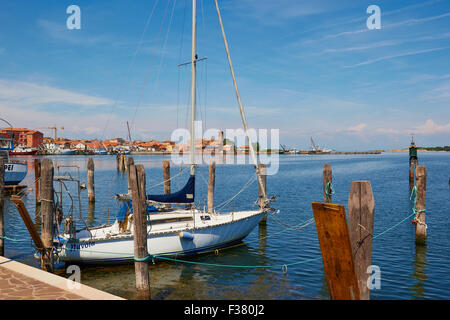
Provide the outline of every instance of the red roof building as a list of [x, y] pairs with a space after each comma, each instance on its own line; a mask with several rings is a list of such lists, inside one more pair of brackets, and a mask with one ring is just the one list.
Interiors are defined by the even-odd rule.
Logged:
[[12, 135], [14, 146], [37, 147], [43, 143], [43, 134], [42, 132], [25, 128], [6, 128], [4, 129], [0, 129], [0, 134], [5, 137], [11, 138], [11, 134]]

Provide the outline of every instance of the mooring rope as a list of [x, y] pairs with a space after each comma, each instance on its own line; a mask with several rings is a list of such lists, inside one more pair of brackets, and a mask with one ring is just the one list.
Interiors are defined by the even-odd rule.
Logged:
[[328, 182], [326, 186], [325, 191], [326, 195], [333, 195], [334, 193], [334, 191], [333, 186], [331, 182]]
[[419, 220], [418, 219], [418, 215], [423, 212], [426, 212], [426, 209], [418, 210], [416, 210], [417, 196], [417, 188], [415, 184], [411, 191], [410, 200], [414, 201], [413, 202], [413, 206], [412, 211], [413, 209], [413, 214], [410, 216], [415, 215], [415, 218], [413, 219], [413, 223], [417, 224], [417, 223], [425, 226], [425, 228], [427, 228], [427, 224], [424, 223]]
[[[134, 261], [143, 262], [152, 259], [154, 264], [154, 259], [159, 259], [168, 261], [188, 264], [192, 264], [215, 267], [242, 268], [281, 268], [284, 274], [286, 273], [288, 267], [319, 260], [323, 257], [321, 256], [317, 257], [285, 264], [259, 265], [234, 265], [224, 264], [210, 263], [200, 262], [185, 260], [178, 259], [165, 256], [148, 254], [145, 258], [138, 258], [134, 257]], [[372, 238], [375, 239], [381, 236], [389, 231], [393, 229], [411, 217], [415, 213], [409, 215], [400, 221]], [[122, 255], [126, 255], [129, 253], [110, 252], [106, 252], [87, 250], [83, 250], [84, 252], [97, 253], [113, 254]], [[72, 251], [78, 251], [75, 249], [64, 248], [65, 250]], [[221, 250], [234, 247], [235, 246], [231, 246], [226, 248], [222, 248]], [[310, 224], [311, 219], [306, 222], [306, 224]], [[217, 249], [210, 251], [219, 251]], [[283, 230], [277, 233], [283, 232]]]
[[217, 211], [221, 210], [222, 209], [227, 205], [232, 202], [235, 198], [249, 187], [257, 178], [257, 176], [253, 176], [253, 177], [249, 179], [249, 180], [241, 189], [241, 190], [232, 197], [229, 199], [223, 202], [219, 205], [213, 208]]

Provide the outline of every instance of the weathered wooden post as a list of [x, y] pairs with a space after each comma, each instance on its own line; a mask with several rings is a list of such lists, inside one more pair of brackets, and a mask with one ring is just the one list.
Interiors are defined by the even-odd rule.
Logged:
[[170, 173], [170, 160], [164, 160], [163, 163], [163, 171], [164, 189], [164, 194], [170, 194], [171, 192]]
[[[170, 160], [164, 160], [162, 165], [163, 171], [164, 192], [164, 194], [170, 194], [171, 192], [170, 172]], [[166, 204], [166, 207], [171, 207], [171, 205], [170, 204]]]
[[4, 211], [3, 213], [4, 207], [4, 165], [3, 158], [0, 157], [0, 256], [4, 256], [4, 235], [5, 237], [4, 228]]
[[426, 239], [427, 235], [426, 231], [427, 227], [425, 221], [426, 199], [426, 189], [427, 171], [425, 166], [417, 166], [416, 171], [416, 186], [417, 190], [415, 207], [416, 215], [415, 222], [416, 220], [416, 243], [423, 243]]
[[330, 203], [321, 203], [313, 202], [312, 205], [317, 233], [321, 250], [324, 270], [331, 300], [360, 300], [358, 281], [355, 268], [344, 206]]
[[46, 158], [42, 161], [41, 168], [41, 182], [40, 186], [41, 204], [42, 226], [41, 238], [46, 250], [45, 254], [41, 254], [41, 268], [46, 271], [53, 272], [53, 233], [54, 211], [54, 196], [53, 181], [54, 171], [53, 164], [51, 159]]
[[348, 206], [349, 234], [352, 247], [353, 257], [357, 275], [361, 300], [370, 300], [370, 291], [367, 285], [369, 274], [366, 269], [371, 265], [372, 259], [372, 243], [374, 223], [374, 208], [375, 204], [372, 191], [371, 185], [369, 181], [352, 181], [348, 202]]
[[125, 172], [127, 172], [127, 158], [126, 154], [123, 154], [122, 166], [122, 170]]
[[417, 145], [416, 147], [413, 137], [409, 148], [409, 185], [411, 190], [414, 186], [414, 176], [416, 168], [418, 164], [417, 149]]
[[93, 159], [91, 158], [88, 159], [87, 168], [87, 172], [88, 192], [88, 196], [89, 202], [95, 202], [95, 191], [94, 172], [95, 168]]
[[[132, 165], [136, 164], [134, 163], [134, 159], [133, 157], [129, 157], [127, 161], [128, 171], [129, 173], [129, 169]], [[131, 189], [130, 176], [128, 173], [128, 194], [131, 194]]]
[[323, 168], [323, 202], [326, 203], [332, 203], [332, 172], [331, 165], [329, 164], [325, 164]]
[[148, 264], [147, 235], [147, 217], [146, 194], [146, 187], [145, 170], [143, 165], [131, 165], [129, 172], [131, 186], [134, 226], [134, 252], [135, 264], [136, 286], [140, 298], [145, 299], [150, 299], [150, 280]]
[[121, 162], [120, 164], [121, 159], [121, 155], [120, 154], [116, 154], [116, 168], [117, 172], [120, 172], [120, 166]]
[[210, 163], [209, 168], [208, 192], [207, 201], [207, 212], [211, 214], [212, 213], [214, 212], [214, 199], [215, 179], [215, 169], [216, 165], [215, 161], [214, 161]]
[[124, 172], [125, 171], [124, 166], [125, 166], [124, 161], [124, 154], [120, 154], [120, 172]]
[[[267, 206], [267, 198], [264, 196], [267, 195], [266, 188], [266, 165], [264, 164], [258, 164], [261, 180], [261, 185], [258, 181], [258, 205], [261, 210]], [[267, 218], [266, 214], [263, 219], [260, 222], [260, 224], [266, 224]]]
[[41, 168], [41, 164], [40, 159], [36, 158], [35, 160], [34, 158], [34, 164], [35, 182], [35, 194], [36, 204], [40, 204], [40, 193], [39, 195], [40, 189], [40, 184]]
[[223, 145], [224, 145], [223, 131], [219, 129], [218, 134], [218, 143], [216, 155], [216, 159], [217, 159], [219, 164], [221, 164], [223, 163], [224, 155]]

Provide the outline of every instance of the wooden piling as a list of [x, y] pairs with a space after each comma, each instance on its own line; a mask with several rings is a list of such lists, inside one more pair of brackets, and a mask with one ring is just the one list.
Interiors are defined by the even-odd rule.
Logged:
[[127, 159], [126, 154], [123, 154], [122, 157], [122, 170], [123, 172], [127, 172]]
[[89, 158], [88, 160], [87, 167], [87, 172], [88, 192], [88, 196], [89, 202], [95, 202], [95, 191], [94, 172], [95, 168], [93, 158]]
[[422, 166], [417, 166], [416, 171], [416, 186], [417, 190], [416, 197], [416, 208], [415, 206], [416, 214], [416, 242], [421, 243], [425, 241], [427, 236], [426, 229], [425, 219], [426, 201], [426, 188], [427, 172], [426, 167], [421, 165]]
[[332, 203], [332, 172], [331, 165], [329, 164], [325, 164], [323, 168], [323, 202], [326, 203]]
[[136, 286], [139, 297], [143, 299], [150, 299], [150, 280], [148, 264], [147, 235], [147, 217], [146, 194], [146, 187], [145, 170], [143, 165], [131, 165], [129, 172], [132, 195], [133, 216], [134, 222], [134, 250], [135, 264]]
[[[265, 196], [266, 194], [267, 196], [266, 187], [266, 165], [264, 164], [260, 164], [258, 165], [261, 179], [262, 185], [258, 182], [258, 205], [260, 209], [264, 209], [267, 205], [267, 200]], [[266, 214], [260, 222], [260, 224], [265, 224], [267, 220], [267, 216]]]
[[[132, 165], [136, 164], [134, 163], [134, 159], [133, 157], [129, 157], [127, 161], [128, 171], [129, 173], [129, 169]], [[131, 194], [131, 189], [130, 176], [128, 173], [128, 194]]]
[[358, 282], [352, 252], [345, 211], [345, 207], [341, 205], [326, 203], [321, 203], [313, 202], [312, 205], [317, 233], [321, 250], [324, 269], [331, 300], [360, 300]]
[[120, 154], [116, 154], [116, 168], [117, 172], [120, 172], [120, 165], [121, 157], [120, 159], [121, 155]]
[[53, 272], [53, 254], [52, 256], [53, 239], [54, 206], [54, 196], [53, 181], [54, 171], [53, 164], [51, 159], [45, 158], [41, 164], [41, 183], [40, 187], [41, 203], [42, 227], [41, 237], [48, 254], [41, 255], [42, 259], [41, 267], [46, 271]]
[[4, 256], [4, 235], [5, 237], [4, 228], [4, 167], [3, 158], [0, 157], [0, 256]]
[[370, 291], [367, 285], [369, 274], [366, 269], [371, 265], [372, 259], [372, 245], [374, 222], [374, 208], [375, 204], [370, 181], [352, 181], [348, 202], [348, 213], [350, 242], [352, 247], [353, 257], [357, 275], [360, 295], [362, 300], [370, 300]]
[[170, 173], [170, 161], [168, 160], [164, 160], [163, 163], [162, 168], [163, 166], [163, 171], [164, 189], [164, 194], [170, 194], [171, 192]]
[[34, 158], [34, 165], [35, 183], [35, 196], [36, 204], [39, 204], [40, 202], [40, 193], [39, 195], [40, 189], [40, 184], [41, 168], [41, 164], [40, 159], [36, 158], [35, 160]]
[[216, 165], [215, 161], [214, 161], [210, 163], [209, 168], [208, 192], [207, 201], [207, 212], [211, 214], [212, 213], [214, 212], [214, 199], [215, 179], [215, 169]]
[[[170, 160], [164, 160], [162, 165], [163, 171], [164, 190], [164, 194], [170, 194], [171, 192], [170, 172]], [[171, 206], [170, 204], [166, 204], [166, 207], [170, 208]]]

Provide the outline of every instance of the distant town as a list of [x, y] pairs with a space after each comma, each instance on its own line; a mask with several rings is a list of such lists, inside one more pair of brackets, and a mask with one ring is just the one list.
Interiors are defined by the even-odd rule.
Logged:
[[[41, 131], [25, 128], [10, 128], [0, 129], [0, 141], [13, 141], [14, 150], [9, 153], [18, 155], [37, 154], [102, 154], [135, 153], [160, 154], [176, 152], [183, 152], [189, 150], [189, 145], [176, 144], [174, 141], [168, 140], [161, 141], [153, 139], [146, 141], [139, 140], [129, 141], [122, 138], [116, 138], [104, 140], [92, 139], [79, 139], [57, 138], [57, 127], [47, 127], [44, 129], [50, 129], [54, 131], [54, 137], [45, 136]], [[196, 152], [208, 152], [213, 153], [219, 150], [231, 154], [249, 153], [250, 149], [249, 145], [236, 146], [233, 141], [223, 138], [223, 132], [219, 131], [218, 135], [218, 139], [196, 139], [195, 144]], [[274, 153], [305, 154], [378, 154], [386, 150], [372, 150], [363, 152], [339, 152], [329, 149], [320, 148], [311, 137], [311, 149], [307, 150], [299, 150], [281, 145], [279, 149], [273, 149], [259, 150], [259, 143], [254, 143], [253, 145], [255, 152]], [[450, 151], [450, 146], [442, 147], [418, 147], [418, 151]], [[387, 150], [389, 152], [403, 152], [408, 151], [408, 148]]]
[[[0, 141], [12, 141], [14, 148], [10, 153], [18, 155], [37, 154], [100, 154], [139, 153], [156, 154], [178, 152], [184, 152], [189, 150], [189, 145], [177, 144], [173, 141], [169, 140], [161, 141], [153, 139], [148, 141], [137, 140], [129, 141], [122, 138], [116, 138], [104, 140], [92, 139], [77, 139], [57, 138], [57, 127], [46, 128], [54, 130], [54, 137], [46, 137], [41, 131], [24, 128], [12, 128], [0, 129]], [[249, 153], [250, 149], [249, 145], [235, 146], [233, 141], [223, 138], [223, 131], [218, 131], [218, 139], [196, 139], [195, 144], [195, 148], [196, 152], [208, 152], [213, 153], [218, 150], [222, 150], [225, 153]], [[259, 152], [259, 143], [254, 143], [254, 150]], [[269, 149], [264, 152], [271, 152]]]

